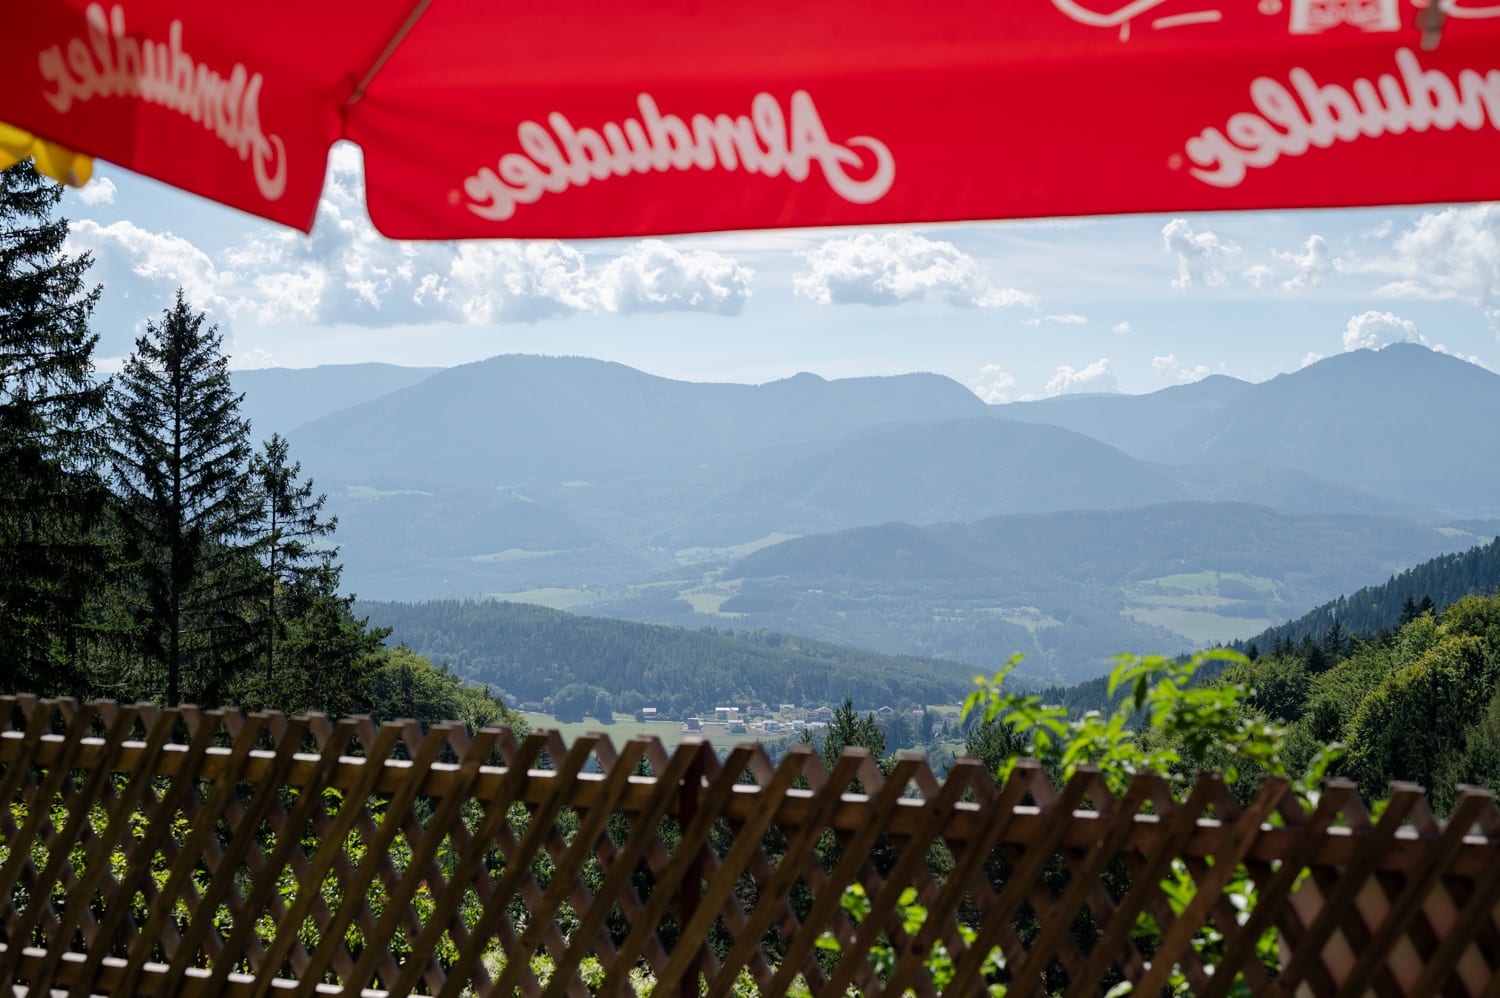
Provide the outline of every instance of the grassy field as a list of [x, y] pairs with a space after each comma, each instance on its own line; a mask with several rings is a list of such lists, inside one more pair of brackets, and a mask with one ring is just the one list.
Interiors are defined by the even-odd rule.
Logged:
[[800, 536], [795, 534], [775, 532], [754, 540], [737, 545], [722, 547], [698, 547], [679, 549], [673, 555], [680, 564], [693, 564], [711, 561], [729, 561], [739, 559], [761, 549]]
[[1225, 573], [1209, 570], [1195, 573], [1181, 573], [1141, 581], [1135, 584], [1135, 588], [1141, 590], [1153, 587], [1160, 591], [1176, 591], [1182, 593], [1218, 594], [1220, 581], [1236, 582], [1265, 594], [1272, 594], [1278, 589], [1274, 580], [1237, 573]]
[[552, 609], [566, 611], [577, 607], [589, 605], [597, 600], [597, 594], [587, 590], [563, 588], [543, 588], [530, 590], [486, 594], [492, 598], [503, 601], [540, 605]]
[[1176, 606], [1137, 606], [1122, 610], [1123, 614], [1141, 622], [1163, 627], [1182, 635], [1196, 644], [1203, 645], [1242, 639], [1256, 634], [1272, 625], [1272, 620], [1223, 616], [1206, 610], [1197, 610]]

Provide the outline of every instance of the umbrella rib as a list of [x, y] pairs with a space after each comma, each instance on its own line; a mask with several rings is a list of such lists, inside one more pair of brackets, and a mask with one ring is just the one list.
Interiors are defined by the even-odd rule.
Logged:
[[400, 27], [387, 43], [384, 49], [365, 73], [346, 101], [344, 107], [346, 113], [363, 98], [368, 86], [425, 12], [433, 0], [416, 0], [415, 4]]

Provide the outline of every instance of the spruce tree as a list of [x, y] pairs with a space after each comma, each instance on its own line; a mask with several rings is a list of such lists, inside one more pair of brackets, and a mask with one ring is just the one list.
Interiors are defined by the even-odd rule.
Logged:
[[100, 475], [105, 386], [94, 377], [92, 355], [97, 338], [88, 327], [100, 290], [86, 286], [89, 255], [69, 256], [62, 252], [69, 226], [54, 215], [63, 191], [25, 161], [0, 172], [0, 650], [0, 685], [44, 693], [85, 693], [90, 686], [80, 647], [88, 599], [104, 575], [104, 555], [96, 531], [106, 495]]
[[137, 609], [143, 649], [164, 673], [166, 702], [175, 706], [185, 697], [206, 706], [220, 702], [232, 678], [255, 661], [254, 599], [261, 590], [261, 574], [254, 556], [255, 511], [249, 468], [248, 424], [239, 414], [240, 397], [231, 388], [219, 330], [191, 308], [181, 291], [158, 322], [150, 322], [116, 380], [111, 414], [114, 478], [121, 503], [127, 554], [137, 570], [140, 587]]
[[287, 617], [306, 609], [319, 596], [336, 594], [341, 569], [333, 562], [333, 548], [317, 545], [317, 541], [334, 533], [338, 519], [320, 519], [327, 495], [315, 494], [311, 478], [300, 481], [301, 465], [289, 461], [287, 440], [275, 433], [251, 461], [251, 478], [256, 491], [259, 543], [265, 566], [265, 659], [267, 680], [274, 678], [278, 639], [285, 630]]

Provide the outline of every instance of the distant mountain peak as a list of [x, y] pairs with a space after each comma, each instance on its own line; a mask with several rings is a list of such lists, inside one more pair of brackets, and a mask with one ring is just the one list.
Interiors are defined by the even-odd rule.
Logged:
[[819, 385], [826, 384], [828, 380], [812, 372], [803, 371], [786, 378], [777, 380], [767, 383], [767, 387], [782, 385]]

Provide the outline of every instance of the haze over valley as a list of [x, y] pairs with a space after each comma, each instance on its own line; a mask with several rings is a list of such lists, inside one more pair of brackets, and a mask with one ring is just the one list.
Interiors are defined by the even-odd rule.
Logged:
[[1500, 422], [1500, 376], [1413, 343], [1344, 353], [1258, 385], [1220, 375], [1146, 395], [1092, 394], [989, 406], [959, 383], [933, 373], [829, 381], [809, 373], [759, 386], [681, 382], [589, 358], [510, 355], [443, 370], [370, 365], [234, 372], [257, 438], [283, 431], [338, 517], [346, 586], [367, 600], [494, 597], [637, 621], [785, 632], [892, 654], [934, 656], [988, 669], [1023, 651], [1029, 674], [1066, 682], [1096, 675], [1121, 650], [1174, 652], [1249, 635], [1438, 554], [1466, 549], [1500, 534], [1500, 440], [1453, 430]]

